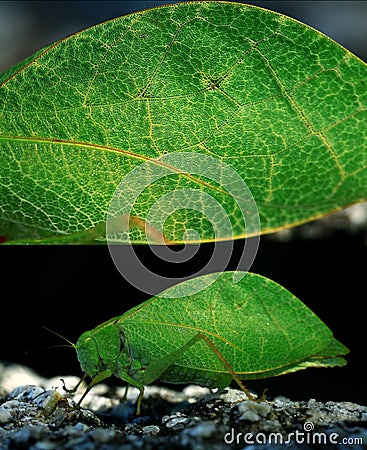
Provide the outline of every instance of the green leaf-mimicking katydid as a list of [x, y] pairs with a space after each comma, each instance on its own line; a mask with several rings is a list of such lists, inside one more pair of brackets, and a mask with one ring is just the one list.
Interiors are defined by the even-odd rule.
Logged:
[[[288, 373], [309, 367], [331, 367], [344, 365], [346, 361], [341, 355], [348, 354], [348, 349], [334, 338], [329, 328], [299, 300], [288, 291], [274, 282], [259, 275], [248, 273], [239, 283], [233, 283], [234, 272], [225, 272], [206, 289], [193, 295], [185, 296], [185, 290], [192, 292], [192, 284], [203, 282], [202, 276], [182, 283], [166, 291], [164, 297], [155, 297], [81, 335], [75, 346], [82, 369], [92, 380], [84, 395], [97, 383], [110, 376], [115, 375], [141, 391], [136, 405], [138, 415], [145, 386], [157, 380], [169, 383], [195, 383], [206, 386], [222, 388], [228, 386], [232, 380], [236, 381], [244, 392], [248, 393], [241, 380], [264, 378]], [[219, 274], [210, 274], [203, 277], [217, 277]]]

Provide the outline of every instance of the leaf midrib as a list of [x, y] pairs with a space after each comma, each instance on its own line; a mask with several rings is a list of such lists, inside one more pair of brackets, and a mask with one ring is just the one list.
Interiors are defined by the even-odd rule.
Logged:
[[228, 192], [207, 182], [203, 181], [187, 172], [182, 171], [178, 168], [172, 165], [166, 163], [156, 158], [153, 158], [127, 150], [101, 144], [92, 143], [80, 141], [72, 141], [55, 138], [28, 137], [5, 135], [0, 135], [0, 141], [13, 141], [41, 143], [58, 144], [80, 147], [85, 147], [97, 150], [107, 151], [113, 153], [121, 154], [130, 157], [146, 162], [150, 162], [156, 164], [172, 171], [173, 172], [181, 175], [202, 186], [207, 187], [220, 193], [227, 196], [231, 196]]

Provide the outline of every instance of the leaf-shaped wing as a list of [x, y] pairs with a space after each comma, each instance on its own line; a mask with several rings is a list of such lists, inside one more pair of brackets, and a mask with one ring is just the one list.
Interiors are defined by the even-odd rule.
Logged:
[[[334, 338], [331, 331], [316, 315], [291, 293], [276, 283], [257, 274], [249, 273], [237, 283], [233, 282], [235, 272], [224, 272], [218, 277], [217, 273], [202, 276], [181, 283], [163, 292], [164, 297], [154, 297], [124, 314], [118, 322], [130, 344], [133, 354], [147, 365], [174, 352], [199, 333], [211, 340], [241, 379], [263, 378], [283, 374], [310, 367], [331, 367], [346, 364], [342, 355], [348, 354], [348, 349]], [[198, 374], [199, 372], [215, 374], [225, 372], [223, 365], [216, 355], [210, 351], [204, 342], [198, 342], [183, 354], [165, 374], [165, 381], [172, 381], [174, 373]], [[210, 284], [207, 288], [191, 295], [193, 288]], [[181, 382], [195, 382], [195, 379], [188, 379]]]

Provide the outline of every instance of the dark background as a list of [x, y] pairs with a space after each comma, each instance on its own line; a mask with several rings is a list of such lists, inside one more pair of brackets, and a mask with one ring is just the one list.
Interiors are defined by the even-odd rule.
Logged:
[[[147, 294], [137, 291], [124, 280], [113, 264], [106, 246], [69, 247], [1, 247], [0, 360], [26, 364], [45, 376], [81, 373], [74, 349], [46, 347], [62, 343], [59, 338], [42, 329], [43, 324], [74, 342], [81, 333], [114, 316], [120, 315], [132, 306], [148, 298]], [[308, 305], [333, 331], [335, 336], [352, 350], [346, 367], [332, 369], [311, 369], [268, 380], [247, 383], [250, 387], [260, 391], [267, 386], [270, 396], [283, 394], [294, 399], [345, 400], [367, 404], [364, 369], [366, 357], [365, 340], [366, 262], [367, 258], [366, 227], [353, 228], [338, 224], [312, 237], [312, 227], [301, 227], [288, 239], [266, 236], [261, 239], [259, 251], [251, 271], [267, 276], [286, 287]], [[0, 72], [47, 44], [81, 29], [126, 13], [169, 2], [141, 1], [102, 2], [74, 1], [43, 1], [7, 2], [1, 1], [0, 6]], [[367, 61], [367, 2], [342, 1], [273, 2], [250, 2], [284, 13], [315, 27], [346, 47], [363, 59]], [[194, 262], [183, 267], [162, 265], [159, 270], [166, 275], [194, 273], [211, 253], [212, 245], [203, 245]], [[158, 264], [148, 250], [142, 247], [136, 250], [146, 262], [154, 266]], [[238, 240], [229, 270], [234, 268], [244, 242]]]

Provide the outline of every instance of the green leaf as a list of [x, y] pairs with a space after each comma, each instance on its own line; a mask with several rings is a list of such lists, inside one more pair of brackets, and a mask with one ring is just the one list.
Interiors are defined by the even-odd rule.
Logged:
[[[333, 41], [305, 25], [279, 14], [249, 5], [212, 1], [175, 4], [124, 16], [82, 31], [45, 48], [0, 76], [0, 228], [8, 230], [10, 238], [30, 239], [58, 234], [75, 234], [103, 223], [116, 188], [124, 177], [140, 164], [150, 161], [152, 166], [160, 165], [157, 159], [174, 152], [187, 152], [211, 156], [235, 169], [250, 189], [258, 207], [263, 234], [303, 223], [367, 198], [367, 67], [363, 62]], [[241, 238], [253, 232], [245, 227], [241, 209], [221, 185], [221, 179], [213, 180], [195, 172], [190, 176], [174, 166], [167, 181], [162, 179], [147, 187], [131, 210], [132, 215], [145, 221], [150, 207], [160, 195], [181, 189], [195, 189], [216, 199], [223, 207], [231, 223], [233, 234], [221, 238]], [[216, 239], [213, 228], [203, 211], [175, 210], [167, 219], [163, 233], [173, 243], [182, 241], [186, 229], [197, 229], [201, 242]], [[134, 233], [132, 242], [147, 242], [143, 233]], [[166, 208], [175, 206], [174, 198], [165, 198]]]
[[[217, 273], [201, 276], [181, 283], [165, 291], [158, 297], [154, 297], [129, 311], [119, 318], [115, 318], [97, 327], [96, 331], [104, 327], [108, 328], [111, 323], [122, 330], [132, 354], [148, 365], [168, 357], [199, 333], [207, 337], [242, 380], [269, 377], [288, 373], [310, 367], [326, 367], [343, 366], [346, 362], [342, 356], [350, 351], [334, 338], [331, 331], [316, 315], [291, 293], [273, 281], [256, 274], [248, 273], [237, 283], [232, 282], [237, 272], [225, 272], [218, 277]], [[166, 371], [160, 379], [167, 382], [194, 382], [200, 379], [214, 379], [218, 372], [224, 372], [223, 364], [204, 342], [198, 342], [183, 353]], [[206, 289], [200, 291], [200, 286], [209, 285]]]

